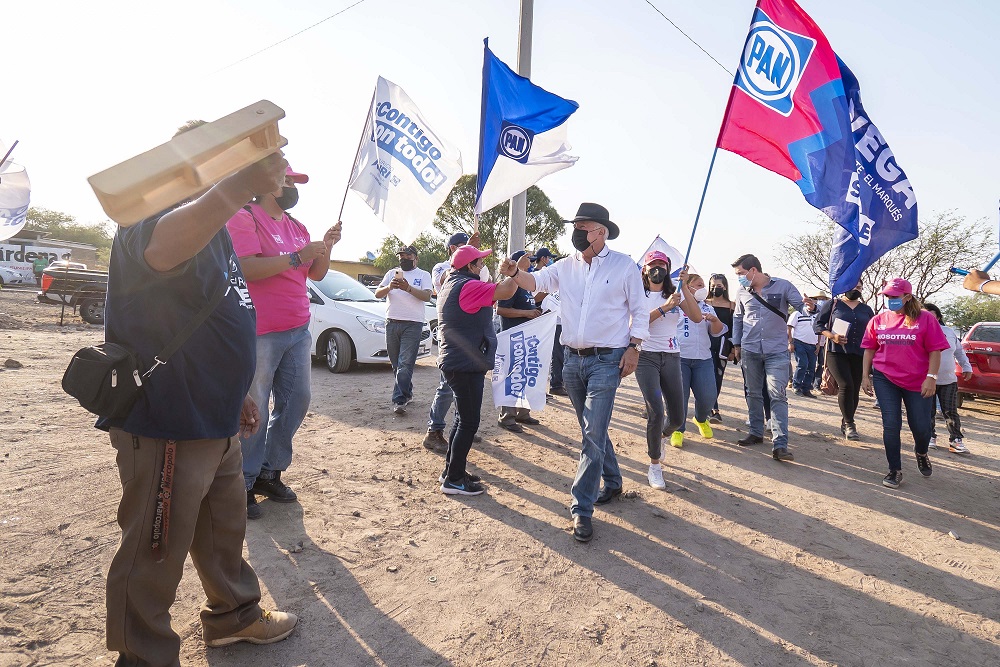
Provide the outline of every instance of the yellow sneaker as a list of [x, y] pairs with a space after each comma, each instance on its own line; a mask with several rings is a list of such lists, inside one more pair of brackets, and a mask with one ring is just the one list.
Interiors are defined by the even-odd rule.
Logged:
[[671, 434], [670, 441], [671, 445], [677, 448], [681, 448], [683, 445], [683, 433], [679, 431], [675, 431]]
[[273, 643], [283, 640], [291, 634], [297, 622], [297, 616], [290, 613], [263, 611], [260, 617], [253, 624], [234, 634], [222, 638], [206, 640], [207, 647], [222, 647], [244, 641], [259, 645]]
[[711, 427], [709, 421], [702, 422], [698, 422], [696, 419], [695, 422], [699, 429], [702, 436], [707, 439], [712, 439], [714, 435]]

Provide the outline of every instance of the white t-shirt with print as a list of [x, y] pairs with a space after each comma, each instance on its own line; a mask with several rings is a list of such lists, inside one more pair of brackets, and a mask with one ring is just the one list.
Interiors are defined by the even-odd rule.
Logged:
[[[387, 319], [421, 322], [425, 322], [425, 306], [427, 302], [421, 300], [407, 292], [397, 289], [393, 289], [388, 292], [387, 299], [388, 303], [387, 312]], [[432, 289], [431, 274], [419, 268], [414, 269], [400, 273], [414, 289], [427, 290]], [[378, 287], [385, 287], [392, 281], [400, 269], [391, 269], [385, 275]]]
[[[659, 317], [649, 324], [649, 338], [642, 343], [642, 351], [661, 352], [680, 353], [677, 337], [678, 324], [683, 314], [679, 306], [675, 306], [673, 309], [665, 311], [667, 315]], [[657, 290], [646, 296], [645, 306], [647, 314], [661, 306], [667, 299]], [[683, 302], [684, 296], [681, 292], [681, 299]]]

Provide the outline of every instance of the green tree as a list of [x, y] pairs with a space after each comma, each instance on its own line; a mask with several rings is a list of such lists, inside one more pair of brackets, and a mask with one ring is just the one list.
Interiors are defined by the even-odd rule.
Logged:
[[[446, 240], [430, 232], [425, 232], [419, 236], [413, 244], [418, 249], [418, 267], [430, 272], [434, 265], [447, 259], [448, 255], [445, 246]], [[376, 254], [374, 265], [378, 272], [384, 273], [398, 266], [397, 252], [403, 245], [396, 236], [388, 236], [383, 239], [381, 246]], [[366, 257], [360, 261], [368, 261]]]
[[[891, 250], [864, 271], [861, 278], [862, 290], [865, 300], [878, 310], [883, 304], [884, 298], [877, 294], [885, 280], [895, 277], [903, 277], [911, 282], [914, 295], [923, 301], [936, 294], [951, 284], [960, 283], [961, 277], [948, 271], [952, 266], [965, 267], [978, 265], [984, 257], [992, 255], [995, 242], [992, 227], [982, 220], [970, 224], [953, 210], [935, 214], [930, 220], [921, 220], [918, 237]], [[830, 250], [835, 224], [828, 217], [811, 223], [818, 231], [790, 236], [788, 241], [781, 244], [782, 252], [779, 261], [802, 281], [819, 290], [829, 291]]]
[[941, 307], [942, 313], [946, 321], [956, 329], [962, 332], [968, 331], [975, 323], [986, 321], [1000, 321], [1000, 299], [990, 295], [977, 293], [967, 296], [961, 296]]
[[27, 213], [27, 222], [25, 228], [32, 231], [47, 232], [50, 237], [57, 239], [93, 245], [97, 248], [98, 262], [107, 266], [113, 239], [113, 227], [109, 222], [79, 223], [74, 216], [61, 212], [39, 207], [30, 207]]
[[[526, 223], [525, 236], [527, 249], [533, 251], [543, 246], [548, 247], [555, 255], [559, 254], [556, 240], [564, 229], [562, 219], [545, 193], [538, 186], [531, 186], [527, 191]], [[446, 237], [460, 231], [472, 235], [477, 176], [473, 174], [462, 176], [449, 194], [443, 205], [439, 208], [434, 223], [434, 228]], [[496, 252], [486, 261], [495, 276], [498, 257], [506, 256], [509, 236], [509, 204], [505, 202], [485, 212], [480, 216], [479, 229], [482, 248], [490, 248]]]

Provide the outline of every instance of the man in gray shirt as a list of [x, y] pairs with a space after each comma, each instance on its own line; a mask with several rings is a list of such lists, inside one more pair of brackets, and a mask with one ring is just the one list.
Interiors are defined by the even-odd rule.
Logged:
[[790, 461], [795, 459], [787, 448], [788, 430], [788, 409], [786, 389], [789, 378], [789, 356], [786, 323], [790, 305], [796, 310], [802, 309], [803, 300], [798, 290], [787, 280], [772, 277], [762, 271], [758, 258], [751, 254], [744, 254], [732, 264], [742, 288], [737, 295], [737, 303], [733, 317], [734, 357], [741, 362], [747, 387], [747, 400], [750, 423], [750, 434], [737, 443], [742, 446], [763, 443], [764, 414], [763, 393], [766, 384], [771, 406], [772, 454], [775, 460]]

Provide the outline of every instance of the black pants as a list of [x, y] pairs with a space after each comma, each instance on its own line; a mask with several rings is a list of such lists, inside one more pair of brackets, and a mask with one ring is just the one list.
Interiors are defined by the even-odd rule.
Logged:
[[564, 361], [564, 348], [560, 340], [562, 327], [561, 324], [557, 324], [555, 330], [553, 342], [552, 360], [550, 374], [550, 389], [558, 389], [564, 387], [562, 373]]
[[447, 478], [453, 482], [461, 482], [466, 474], [466, 466], [468, 454], [471, 449], [474, 437], [479, 428], [485, 381], [484, 372], [452, 372], [444, 371], [444, 377], [454, 393], [457, 414], [450, 434], [446, 462]]
[[814, 376], [815, 382], [815, 388], [818, 389], [820, 384], [823, 373], [825, 361], [825, 344], [818, 349], [816, 360], [816, 368]]
[[826, 364], [838, 385], [838, 401], [840, 410], [842, 414], [842, 425], [854, 424], [856, 410], [858, 405], [862, 378], [862, 365], [863, 357], [859, 355], [827, 351]]
[[714, 413], [719, 411], [718, 396], [721, 392], [724, 376], [728, 361], [726, 357], [721, 357], [721, 348], [724, 337], [710, 337], [710, 349], [714, 366], [717, 391], [713, 409]]
[[[937, 399], [940, 403], [942, 413], [945, 417], [949, 435], [949, 442], [953, 442], [957, 439], [963, 439], [960, 418], [958, 412], [958, 387], [957, 382], [943, 385], [937, 385], [936, 390]], [[936, 433], [932, 422], [932, 435], [936, 438]]]

